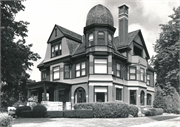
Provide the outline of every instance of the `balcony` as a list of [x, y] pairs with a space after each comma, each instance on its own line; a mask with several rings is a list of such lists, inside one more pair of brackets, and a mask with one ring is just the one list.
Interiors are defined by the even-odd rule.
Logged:
[[147, 63], [146, 59], [143, 58], [139, 56], [132, 56], [129, 58], [129, 62], [134, 63], [138, 63], [147, 67]]

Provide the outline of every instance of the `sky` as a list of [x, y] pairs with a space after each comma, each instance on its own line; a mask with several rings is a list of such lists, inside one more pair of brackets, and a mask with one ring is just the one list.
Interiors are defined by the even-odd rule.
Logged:
[[44, 59], [46, 51], [47, 45], [47, 41], [52, 31], [55, 24], [59, 25], [63, 27], [79, 34], [83, 36], [83, 30], [86, 24], [87, 15], [91, 8], [98, 4], [101, 4], [108, 8], [112, 14], [114, 19], [114, 26], [116, 30], [114, 37], [118, 35], [118, 7], [123, 4], [126, 4], [129, 8], [128, 32], [141, 29], [150, 57], [155, 54], [153, 46], [158, 38], [161, 31], [159, 24], [166, 24], [170, 20], [169, 15], [173, 14], [173, 8], [177, 8], [180, 4], [180, 0], [28, 0], [21, 3], [26, 7], [24, 11], [21, 11], [16, 15], [15, 20], [18, 21], [22, 20], [30, 23], [28, 26], [28, 34], [27, 32], [28, 37], [25, 38], [27, 44], [33, 44], [32, 51], [39, 54], [42, 58], [40, 60], [33, 62], [35, 66], [31, 67], [33, 71], [26, 71], [31, 75], [30, 79], [38, 81], [42, 80], [41, 79], [41, 75], [37, 65]]

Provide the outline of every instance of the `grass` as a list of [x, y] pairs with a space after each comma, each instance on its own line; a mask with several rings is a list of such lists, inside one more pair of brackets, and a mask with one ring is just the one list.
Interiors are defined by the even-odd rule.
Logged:
[[154, 116], [150, 117], [146, 117], [128, 118], [92, 118], [88, 119], [70, 118], [25, 118], [15, 119], [14, 122], [13, 127], [95, 127], [93, 126], [102, 127], [115, 127], [119, 126], [122, 127], [126, 127], [143, 124], [157, 121], [161, 121], [179, 117], [178, 115], [168, 115], [168, 114], [166, 115]]

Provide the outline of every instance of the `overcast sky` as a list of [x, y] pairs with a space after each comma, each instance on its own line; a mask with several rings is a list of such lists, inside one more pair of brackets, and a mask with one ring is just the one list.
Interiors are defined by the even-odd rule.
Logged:
[[34, 44], [31, 50], [39, 54], [43, 58], [33, 63], [34, 65], [33, 70], [27, 72], [31, 75], [30, 79], [40, 81], [41, 79], [40, 71], [38, 70], [37, 65], [44, 59], [47, 45], [47, 41], [50, 35], [55, 24], [59, 25], [83, 36], [83, 28], [85, 28], [87, 15], [90, 9], [97, 4], [101, 4], [107, 7], [111, 12], [113, 16], [114, 20], [114, 26], [116, 29], [115, 36], [119, 35], [118, 34], [118, 9], [119, 5], [126, 4], [129, 6], [129, 27], [128, 31], [130, 32], [136, 30], [141, 29], [150, 57], [155, 54], [153, 49], [153, 45], [159, 37], [159, 33], [161, 32], [159, 24], [166, 24], [170, 20], [169, 15], [173, 14], [173, 7], [177, 8], [180, 4], [180, 0], [28, 0], [22, 3], [26, 7], [24, 11], [19, 12], [16, 16], [17, 21], [21, 20], [29, 22], [28, 28], [29, 32], [26, 41], [29, 44]]

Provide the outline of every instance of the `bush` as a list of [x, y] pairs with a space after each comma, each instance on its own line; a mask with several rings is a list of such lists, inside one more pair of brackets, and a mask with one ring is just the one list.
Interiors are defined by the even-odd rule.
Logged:
[[33, 117], [37, 118], [41, 118], [46, 116], [47, 110], [47, 108], [43, 105], [39, 104], [33, 107]]
[[6, 126], [11, 125], [13, 118], [6, 113], [0, 113], [0, 126]]
[[20, 104], [21, 105], [26, 106], [27, 102], [23, 102], [20, 100], [13, 104], [13, 107], [18, 108]]
[[31, 110], [26, 110], [21, 112], [21, 116], [24, 118], [32, 118], [33, 116], [33, 111]]
[[159, 108], [153, 108], [145, 110], [142, 112], [146, 115], [144, 116], [149, 116], [162, 115], [163, 113], [163, 109]]
[[133, 117], [137, 117], [138, 115], [138, 111], [139, 111], [137, 106], [133, 105], [129, 105], [129, 114], [133, 116]]
[[7, 108], [1, 108], [0, 110], [1, 114], [3, 112], [8, 112]]
[[64, 117], [67, 118], [93, 118], [93, 111], [88, 109], [84, 109], [80, 110], [68, 110], [64, 111]]
[[153, 107], [156, 108], [160, 108], [164, 109], [164, 98], [162, 93], [164, 92], [159, 88], [157, 88], [157, 93], [156, 91], [155, 98], [153, 103]]
[[128, 104], [121, 102], [110, 102], [108, 103], [86, 103], [76, 104], [74, 105], [74, 109], [92, 109], [93, 111], [93, 116], [96, 118], [120, 118], [124, 117], [122, 118], [128, 117], [129, 113], [129, 108]]
[[52, 118], [63, 118], [64, 114], [63, 111], [47, 111], [47, 117]]
[[22, 111], [31, 110], [31, 107], [27, 106], [20, 106], [22, 107], [18, 107], [16, 110], [16, 113], [17, 117], [22, 117], [21, 114]]

